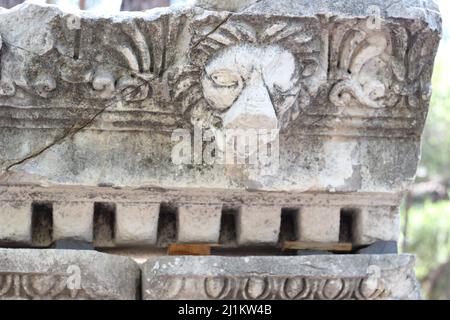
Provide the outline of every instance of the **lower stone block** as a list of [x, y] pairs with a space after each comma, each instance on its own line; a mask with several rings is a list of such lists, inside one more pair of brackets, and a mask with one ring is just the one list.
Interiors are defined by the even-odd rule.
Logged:
[[280, 299], [292, 300], [315, 299], [336, 300], [340, 299], [363, 300], [388, 299], [420, 299], [419, 287], [414, 272], [414, 257], [409, 255], [321, 255], [323, 256], [274, 257], [162, 257], [151, 260], [144, 264], [142, 278], [142, 297], [147, 300], [172, 299], [184, 300], [193, 299], [240, 299], [257, 300]]
[[91, 251], [42, 250], [0, 249], [0, 300], [22, 300], [26, 299], [65, 300], [132, 300], [137, 299], [140, 274], [138, 265], [129, 258], [109, 255]]

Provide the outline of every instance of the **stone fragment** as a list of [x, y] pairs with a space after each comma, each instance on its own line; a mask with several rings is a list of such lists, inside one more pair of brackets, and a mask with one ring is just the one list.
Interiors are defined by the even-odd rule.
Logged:
[[419, 287], [414, 274], [414, 257], [409, 255], [321, 255], [319, 256], [284, 257], [164, 257], [148, 260], [143, 267], [142, 283], [143, 299], [148, 300], [173, 299], [179, 300], [194, 299], [238, 299], [257, 300], [284, 299], [288, 300], [319, 299], [331, 300], [338, 299], [372, 300], [377, 299], [420, 299]]
[[0, 300], [8, 299], [17, 300], [27, 299], [34, 300], [40, 299], [49, 300], [135, 300], [139, 295], [138, 290], [139, 286], [140, 272], [138, 265], [129, 258], [109, 255], [92, 251], [50, 250], [0, 249]]
[[213, 10], [221, 10], [236, 11], [244, 9], [248, 7], [257, 2], [259, 1], [257, 0], [225, 0], [227, 1], [219, 0], [197, 0], [195, 4], [206, 9]]
[[[441, 30], [441, 20], [437, 6], [431, 0], [387, 1], [365, 1], [254, 0], [226, 1], [199, 0], [198, 5], [215, 10], [203, 10], [195, 6], [143, 12], [140, 16], [124, 12], [106, 19], [93, 13], [86, 15], [67, 13], [57, 8], [28, 3], [0, 13], [1, 54], [0, 107], [0, 172], [8, 172], [7, 184], [99, 186], [177, 188], [258, 190], [321, 193], [335, 192], [391, 194], [401, 192], [414, 178], [419, 158], [420, 142], [429, 103], [432, 68]], [[211, 132], [218, 144], [226, 128], [255, 129], [282, 129], [271, 137], [279, 143], [279, 170], [274, 174], [265, 166], [243, 166], [242, 170], [228, 170], [222, 165], [211, 165], [207, 160], [176, 166], [172, 160], [173, 134], [176, 129], [184, 129], [192, 136], [195, 127]], [[374, 8], [379, 9], [380, 19], [374, 19]], [[67, 128], [77, 128], [76, 133], [67, 135]], [[422, 66], [418, 61], [430, 61]]]

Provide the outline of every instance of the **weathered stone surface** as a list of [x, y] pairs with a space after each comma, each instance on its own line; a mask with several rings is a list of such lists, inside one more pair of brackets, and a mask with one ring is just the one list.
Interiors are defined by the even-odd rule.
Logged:
[[185, 206], [181, 206], [178, 210], [178, 225], [177, 241], [183, 243], [217, 243], [219, 239], [222, 207], [221, 205], [189, 205]]
[[253, 300], [272, 299], [411, 299], [420, 299], [418, 287], [413, 271], [414, 257], [407, 255], [329, 255], [327, 256], [281, 257], [172, 257], [160, 258], [147, 262], [143, 268], [142, 287], [144, 299], [249, 299]]
[[316, 206], [314, 207], [303, 207], [299, 213], [298, 222], [298, 230], [299, 240], [303, 241], [322, 242], [339, 242], [340, 212], [340, 207], [320, 207]]
[[157, 230], [160, 205], [141, 203], [120, 203], [116, 205], [115, 243], [119, 245], [132, 245], [155, 244], [157, 240]]
[[248, 206], [248, 205], [240, 208], [237, 218], [237, 242], [242, 245], [263, 244], [275, 244], [278, 242], [280, 229], [281, 215], [281, 208], [274, 206]]
[[13, 243], [22, 243], [29, 244], [31, 241], [31, 230], [32, 220], [31, 203], [24, 201], [9, 201], [7, 202], [0, 202], [0, 242]]
[[[351, 0], [285, 0], [250, 0], [230, 1], [198, 0], [194, 6], [179, 6], [143, 12], [101, 16], [86, 12], [70, 13], [51, 6], [28, 3], [0, 13], [0, 244], [44, 246], [60, 241], [84, 241], [96, 247], [129, 246], [166, 247], [174, 243], [218, 243], [228, 249], [249, 250], [256, 245], [275, 251], [287, 239], [309, 242], [352, 242], [357, 246], [398, 239], [400, 195], [414, 178], [420, 153], [420, 141], [430, 100], [432, 67], [441, 31], [441, 20], [437, 6], [432, 0]], [[323, 255], [302, 257], [159, 258], [145, 265], [144, 297], [150, 299], [173, 298], [321, 299], [418, 298], [411, 256], [383, 255], [332, 256]], [[126, 260], [88, 252], [22, 251], [0, 251], [0, 297], [83, 297], [130, 298], [135, 296], [137, 267]], [[62, 266], [67, 262], [80, 263], [88, 282], [78, 292], [65, 289]]]
[[[413, 179], [417, 165], [421, 135], [429, 100], [432, 63], [439, 39], [440, 18], [434, 2], [413, 0], [407, 2], [365, 1], [265, 1], [246, 2], [243, 10], [236, 12], [202, 10], [198, 7], [172, 8], [100, 18], [90, 13], [67, 14], [54, 7], [27, 4], [1, 12], [0, 33], [2, 38], [1, 63], [1, 117], [0, 126], [1, 168], [7, 181], [46, 184], [225, 188], [270, 190], [364, 192], [399, 192]], [[208, 166], [197, 163], [178, 166], [171, 162], [172, 130], [182, 128], [192, 131], [194, 125], [220, 133], [223, 129], [238, 126], [245, 128], [279, 128], [280, 166], [276, 173], [267, 174], [266, 169], [244, 165], [228, 171], [223, 165]], [[378, 6], [382, 20], [373, 19], [372, 6]], [[233, 63], [235, 55], [241, 55], [242, 67]], [[251, 74], [245, 70], [261, 70]]]
[[400, 230], [400, 219], [397, 207], [379, 207], [363, 208], [359, 213], [357, 218], [358, 222], [355, 227], [353, 238], [355, 244], [364, 245], [370, 244], [380, 240], [387, 241], [398, 241]]
[[[293, 218], [292, 224], [299, 226], [296, 230], [296, 240], [313, 241], [336, 241], [340, 229], [339, 208], [346, 209], [350, 202], [356, 214], [353, 220], [353, 239], [355, 243], [364, 245], [380, 240], [388, 241], [397, 237], [398, 229], [394, 223], [398, 220], [396, 205], [400, 201], [399, 194], [327, 194], [323, 193], [309, 194], [282, 192], [250, 192], [205, 190], [201, 191], [193, 190], [159, 190], [155, 189], [126, 191], [110, 188], [46, 187], [0, 186], [0, 204], [5, 208], [0, 211], [2, 238], [11, 244], [20, 240], [10, 236], [19, 228], [27, 241], [31, 241], [31, 211], [32, 203], [47, 203], [53, 206], [53, 215], [58, 215], [59, 204], [64, 203], [73, 208], [70, 204], [83, 203], [91, 211], [79, 211], [74, 217], [75, 221], [60, 225], [65, 221], [57, 217], [48, 228], [53, 229], [56, 223], [66, 229], [63, 236], [58, 236], [59, 231], [54, 230], [51, 242], [63, 238], [91, 239], [94, 204], [107, 202], [115, 204], [115, 217], [112, 243], [121, 246], [139, 245], [156, 246], [156, 238], [164, 237], [163, 230], [157, 230], [160, 218], [165, 214], [157, 204], [171, 203], [174, 208], [178, 208], [178, 214], [186, 208], [196, 208], [197, 212], [215, 212], [210, 216], [199, 215], [194, 219], [185, 214], [181, 219], [175, 214], [170, 218], [173, 225], [177, 227], [181, 235], [178, 240], [182, 242], [216, 242], [219, 231], [228, 227], [221, 224], [221, 207], [236, 208], [231, 232], [239, 235], [241, 245], [256, 244], [276, 244], [279, 238], [281, 217], [281, 208], [297, 209], [301, 216]], [[310, 221], [307, 225], [303, 219], [315, 208], [320, 208], [317, 215], [310, 215]], [[20, 203], [20, 214], [12, 214], [11, 203]], [[173, 242], [178, 241], [175, 228]], [[330, 207], [329, 202], [334, 203], [337, 207]], [[331, 211], [333, 216], [327, 216]]]
[[92, 251], [38, 250], [8, 249], [0, 249], [0, 300], [7, 299], [17, 300], [22, 299], [46, 299], [50, 300], [67, 299], [137, 299], [138, 293], [139, 278], [140, 273], [138, 265], [126, 257], [113, 256]]
[[93, 203], [75, 202], [65, 202], [53, 203], [53, 236], [54, 240], [62, 240], [64, 239], [77, 240], [89, 242], [93, 242], [93, 222], [94, 208]]

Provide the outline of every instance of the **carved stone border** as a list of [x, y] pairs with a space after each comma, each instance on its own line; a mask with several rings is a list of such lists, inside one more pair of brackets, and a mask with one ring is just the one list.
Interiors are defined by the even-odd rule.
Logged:
[[143, 268], [143, 298], [148, 300], [169, 299], [209, 299], [232, 300], [236, 299], [253, 300], [366, 300], [389, 299], [419, 299], [420, 296], [413, 269], [414, 257], [407, 255], [368, 256], [364, 255], [327, 256], [271, 257], [168, 257], [147, 262]]

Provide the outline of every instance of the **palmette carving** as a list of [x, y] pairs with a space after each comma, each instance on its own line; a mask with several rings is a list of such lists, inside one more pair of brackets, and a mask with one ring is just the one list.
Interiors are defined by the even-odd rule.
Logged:
[[[368, 277], [320, 278], [296, 276], [292, 277], [272, 276], [227, 276], [193, 277], [161, 276], [154, 280], [156, 287], [152, 290], [159, 290], [162, 299], [182, 299], [187, 296], [199, 299], [226, 300], [238, 299], [251, 300], [309, 300], [313, 299], [322, 300], [365, 300], [388, 299], [391, 293], [386, 289], [384, 279]], [[199, 293], [198, 288], [203, 288]]]
[[339, 107], [363, 107], [377, 109], [388, 108], [397, 106], [402, 107], [415, 108], [428, 103], [431, 95], [430, 83], [433, 62], [428, 58], [435, 56], [435, 46], [431, 45], [436, 41], [435, 36], [421, 26], [413, 26], [409, 29], [395, 24], [381, 24], [377, 27], [371, 27], [365, 22], [347, 22], [337, 26], [330, 44], [332, 52], [330, 56], [331, 76], [339, 81], [332, 86], [329, 96], [330, 102]]

